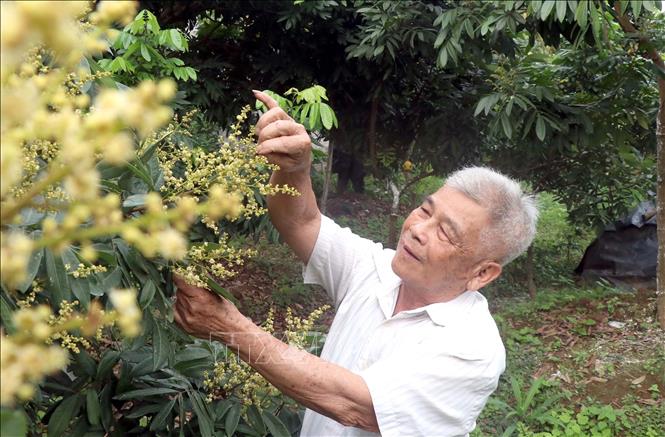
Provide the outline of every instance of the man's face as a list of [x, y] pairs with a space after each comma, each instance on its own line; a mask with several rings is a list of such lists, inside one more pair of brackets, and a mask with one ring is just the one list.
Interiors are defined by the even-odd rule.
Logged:
[[403, 224], [400, 238], [392, 264], [393, 271], [409, 286], [434, 292], [464, 290], [482, 256], [477, 250], [481, 230], [490, 223], [487, 210], [457, 190], [444, 186], [425, 200], [421, 206], [412, 211]]

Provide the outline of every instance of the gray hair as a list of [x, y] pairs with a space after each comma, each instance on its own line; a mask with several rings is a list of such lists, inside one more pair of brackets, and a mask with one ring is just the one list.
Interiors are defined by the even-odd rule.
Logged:
[[457, 190], [488, 210], [491, 222], [490, 226], [481, 232], [480, 241], [483, 250], [494, 255], [496, 261], [503, 265], [507, 264], [525, 252], [535, 237], [538, 212], [535, 196], [524, 193], [518, 182], [500, 173], [485, 167], [469, 167], [457, 171], [450, 175], [445, 184], [449, 187]]

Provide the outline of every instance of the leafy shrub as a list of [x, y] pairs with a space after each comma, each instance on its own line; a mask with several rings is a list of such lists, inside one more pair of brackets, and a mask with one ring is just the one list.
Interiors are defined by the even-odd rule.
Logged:
[[212, 368], [227, 349], [216, 343], [191, 339], [172, 324], [173, 271], [231, 298], [215, 281], [230, 276], [249, 252], [236, 234], [256, 231], [250, 224], [265, 213], [263, 195], [278, 192], [295, 194], [290, 188], [267, 185], [273, 167], [254, 153], [251, 131], [243, 127], [248, 112], [239, 115], [238, 124], [218, 140], [217, 128], [202, 121], [192, 112], [176, 118], [168, 105], [177, 90], [172, 80], [141, 82], [133, 89], [117, 85], [107, 73], [86, 71], [85, 61], [107, 50], [106, 40], [113, 37], [112, 22], [129, 23], [137, 12], [134, 2], [101, 2], [90, 15], [85, 2], [63, 2], [53, 9], [34, 2], [2, 3], [2, 137], [0, 301], [1, 337], [2, 434], [82, 435], [89, 433], [124, 435], [150, 433], [156, 435], [179, 434], [212, 436], [214, 432], [287, 435], [297, 427], [297, 411], [269, 408], [241, 415], [242, 399], [232, 393], [208, 403], [203, 371]]
[[626, 416], [623, 410], [614, 409], [611, 405], [594, 406], [584, 406], [576, 413], [568, 409], [560, 409], [552, 414], [556, 419], [555, 427], [543, 431], [535, 432], [531, 431], [528, 426], [523, 424], [519, 427], [520, 431], [520, 436], [529, 437], [553, 437], [574, 436], [609, 437], [617, 435], [630, 426]]
[[506, 437], [510, 436], [523, 425], [540, 426], [556, 424], [559, 421], [553, 411], [555, 403], [564, 395], [548, 390], [542, 390], [548, 388], [548, 383], [544, 380], [539, 378], [533, 381], [527, 390], [518, 378], [512, 377], [510, 380], [512, 391], [512, 400], [510, 403], [492, 396], [487, 403], [505, 412], [502, 422], [503, 431], [502, 436]]
[[136, 16], [123, 30], [117, 33], [111, 47], [113, 57], [101, 59], [97, 63], [101, 69], [113, 73], [117, 80], [126, 85], [133, 85], [143, 80], [167, 77], [171, 77], [181, 81], [196, 80], [197, 76], [194, 69], [185, 65], [183, 61], [172, 55], [188, 51], [188, 39], [179, 29], [161, 29], [156, 17], [150, 11], [142, 10]]

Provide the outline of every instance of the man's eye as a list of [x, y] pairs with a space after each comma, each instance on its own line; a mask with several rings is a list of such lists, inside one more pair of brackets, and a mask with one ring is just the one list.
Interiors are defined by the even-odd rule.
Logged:
[[429, 216], [429, 212], [426, 208], [421, 206], [420, 209], [422, 212]]

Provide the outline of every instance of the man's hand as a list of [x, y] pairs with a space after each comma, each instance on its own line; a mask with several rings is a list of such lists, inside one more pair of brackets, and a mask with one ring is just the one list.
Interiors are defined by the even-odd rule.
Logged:
[[295, 172], [309, 167], [310, 163], [311, 140], [303, 125], [296, 123], [278, 104], [271, 96], [259, 91], [253, 91], [256, 98], [266, 105], [268, 111], [262, 115], [256, 125], [255, 129], [258, 139], [257, 153], [266, 156], [270, 163], [279, 165], [282, 172]]
[[187, 284], [182, 278], [174, 274], [174, 281], [177, 287], [176, 300], [174, 307], [174, 317], [176, 322], [183, 330], [196, 337], [207, 339], [220, 339], [223, 333], [232, 333], [241, 331], [244, 323], [249, 322], [231, 302], [205, 289]]
[[178, 288], [174, 314], [176, 322], [187, 332], [197, 337], [219, 340], [223, 342], [283, 393], [308, 407], [328, 416], [347, 426], [353, 426], [374, 432], [379, 430], [370, 392], [362, 377], [334, 364], [325, 361], [300, 349], [293, 348], [277, 339], [254, 324], [240, 313], [232, 303], [204, 289], [189, 285], [175, 275], [174, 280]]

